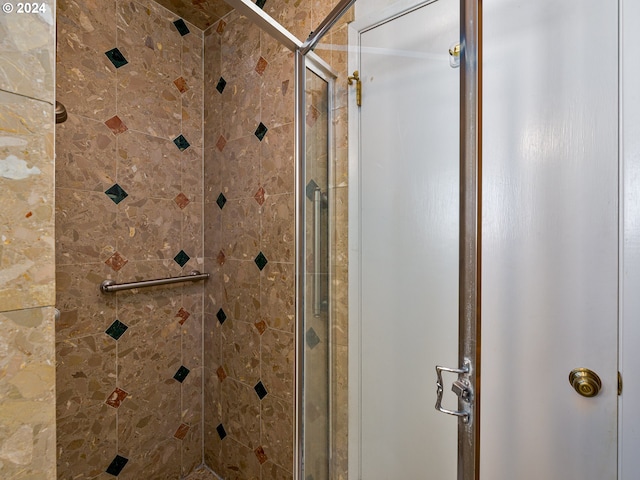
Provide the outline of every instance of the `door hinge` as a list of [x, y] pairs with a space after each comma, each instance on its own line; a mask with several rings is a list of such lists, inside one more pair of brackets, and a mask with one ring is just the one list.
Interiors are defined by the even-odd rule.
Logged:
[[623, 387], [623, 383], [622, 376], [620, 372], [618, 372], [618, 395], [619, 397], [622, 393]]
[[357, 106], [361, 106], [362, 102], [362, 83], [359, 75], [359, 71], [357, 70], [353, 72], [353, 75], [348, 77], [348, 84], [352, 86], [355, 80], [356, 88], [356, 100]]

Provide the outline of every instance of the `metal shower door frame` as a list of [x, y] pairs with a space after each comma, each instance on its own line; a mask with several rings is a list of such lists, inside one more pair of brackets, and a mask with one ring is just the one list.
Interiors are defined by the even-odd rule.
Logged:
[[[469, 372], [464, 375], [471, 388], [472, 394], [468, 420], [458, 418], [458, 480], [479, 480], [480, 418], [481, 246], [482, 174], [482, 0], [460, 0], [461, 71], [460, 94], [460, 212], [459, 267], [459, 367], [469, 366]], [[304, 277], [305, 225], [304, 211], [305, 185], [304, 156], [304, 90], [306, 70], [305, 55], [311, 55], [322, 65], [327, 65], [313, 53], [312, 49], [353, 4], [357, 0], [341, 0], [304, 43], [298, 39], [249, 0], [225, 0], [228, 4], [253, 21], [294, 53], [295, 59], [296, 130], [295, 138], [296, 160], [296, 322], [296, 360], [295, 383], [296, 399], [295, 426], [294, 479], [300, 479], [303, 471], [303, 398], [301, 394], [304, 366], [303, 358], [304, 336], [300, 323], [305, 308], [304, 295], [305, 281]], [[412, 1], [401, 0], [397, 2], [411, 8]], [[463, 410], [466, 402], [460, 397], [458, 409]]]

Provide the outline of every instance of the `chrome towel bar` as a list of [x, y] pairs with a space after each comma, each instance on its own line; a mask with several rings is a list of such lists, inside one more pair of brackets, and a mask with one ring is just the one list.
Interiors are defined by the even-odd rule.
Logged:
[[148, 287], [185, 282], [192, 282], [209, 279], [210, 274], [204, 273], [195, 270], [184, 276], [159, 279], [145, 280], [141, 281], [117, 284], [112, 280], [105, 280], [100, 284], [100, 289], [103, 294], [131, 289]]

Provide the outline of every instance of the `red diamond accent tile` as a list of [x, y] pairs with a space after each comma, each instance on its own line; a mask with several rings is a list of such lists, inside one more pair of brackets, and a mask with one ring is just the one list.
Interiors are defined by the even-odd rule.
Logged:
[[259, 320], [261, 321], [255, 323], [254, 325], [260, 334], [261, 335], [265, 332], [267, 328], [267, 324], [262, 320]]
[[218, 253], [217, 258], [217, 262], [219, 265], [223, 265], [225, 262], [226, 258], [224, 253], [222, 250]]
[[255, 192], [254, 198], [259, 205], [261, 206], [264, 204], [265, 200], [265, 191], [263, 187], [260, 187], [256, 193]]
[[224, 31], [225, 30], [226, 24], [223, 20], [220, 20], [216, 29], [216, 32], [221, 35]]
[[319, 119], [320, 112], [312, 105], [310, 107], [306, 117], [306, 123], [309, 127], [313, 127], [317, 121], [318, 117]]
[[260, 58], [256, 65], [255, 70], [259, 75], [262, 75], [266, 69], [268, 65], [268, 62], [262, 57], [260, 57]]
[[105, 261], [105, 264], [111, 267], [114, 271], [118, 271], [129, 261], [116, 251], [114, 254]]
[[181, 424], [177, 430], [174, 435], [175, 438], [182, 440], [184, 439], [190, 428], [190, 426], [183, 423], [184, 424]]
[[190, 202], [189, 198], [183, 193], [179, 193], [174, 200], [176, 204], [177, 204], [179, 208], [184, 209]]
[[260, 464], [264, 464], [268, 459], [268, 458], [262, 446], [258, 446], [254, 451], [260, 463]]
[[190, 313], [183, 308], [182, 309], [181, 307], [176, 316], [180, 318], [179, 322], [181, 325], [185, 323], [185, 321], [189, 318], [190, 314]]
[[218, 140], [216, 144], [216, 146], [218, 149], [218, 150], [222, 152], [227, 142], [225, 138], [221, 135]]
[[117, 115], [104, 122], [107, 127], [116, 135], [125, 132], [128, 128]]
[[216, 371], [216, 373], [221, 383], [227, 376], [227, 375], [223, 367], [221, 365]]
[[107, 404], [115, 408], [117, 408], [121, 405], [122, 401], [126, 398], [128, 394], [126, 391], [116, 388], [106, 401]]
[[173, 82], [178, 90], [182, 93], [184, 93], [189, 90], [186, 81], [183, 77], [179, 77]]

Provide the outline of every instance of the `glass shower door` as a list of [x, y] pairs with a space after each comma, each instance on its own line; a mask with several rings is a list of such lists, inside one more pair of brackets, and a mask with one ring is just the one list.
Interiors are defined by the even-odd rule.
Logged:
[[319, 72], [307, 67], [305, 87], [305, 224], [305, 301], [303, 326], [304, 338], [303, 354], [304, 372], [303, 406], [304, 416], [304, 450], [305, 454], [303, 478], [329, 479], [331, 410], [330, 406], [331, 390], [331, 367], [332, 347], [329, 285], [330, 281], [330, 247], [329, 238], [331, 211], [329, 200], [330, 190], [330, 132], [329, 128], [330, 96], [330, 82]]

